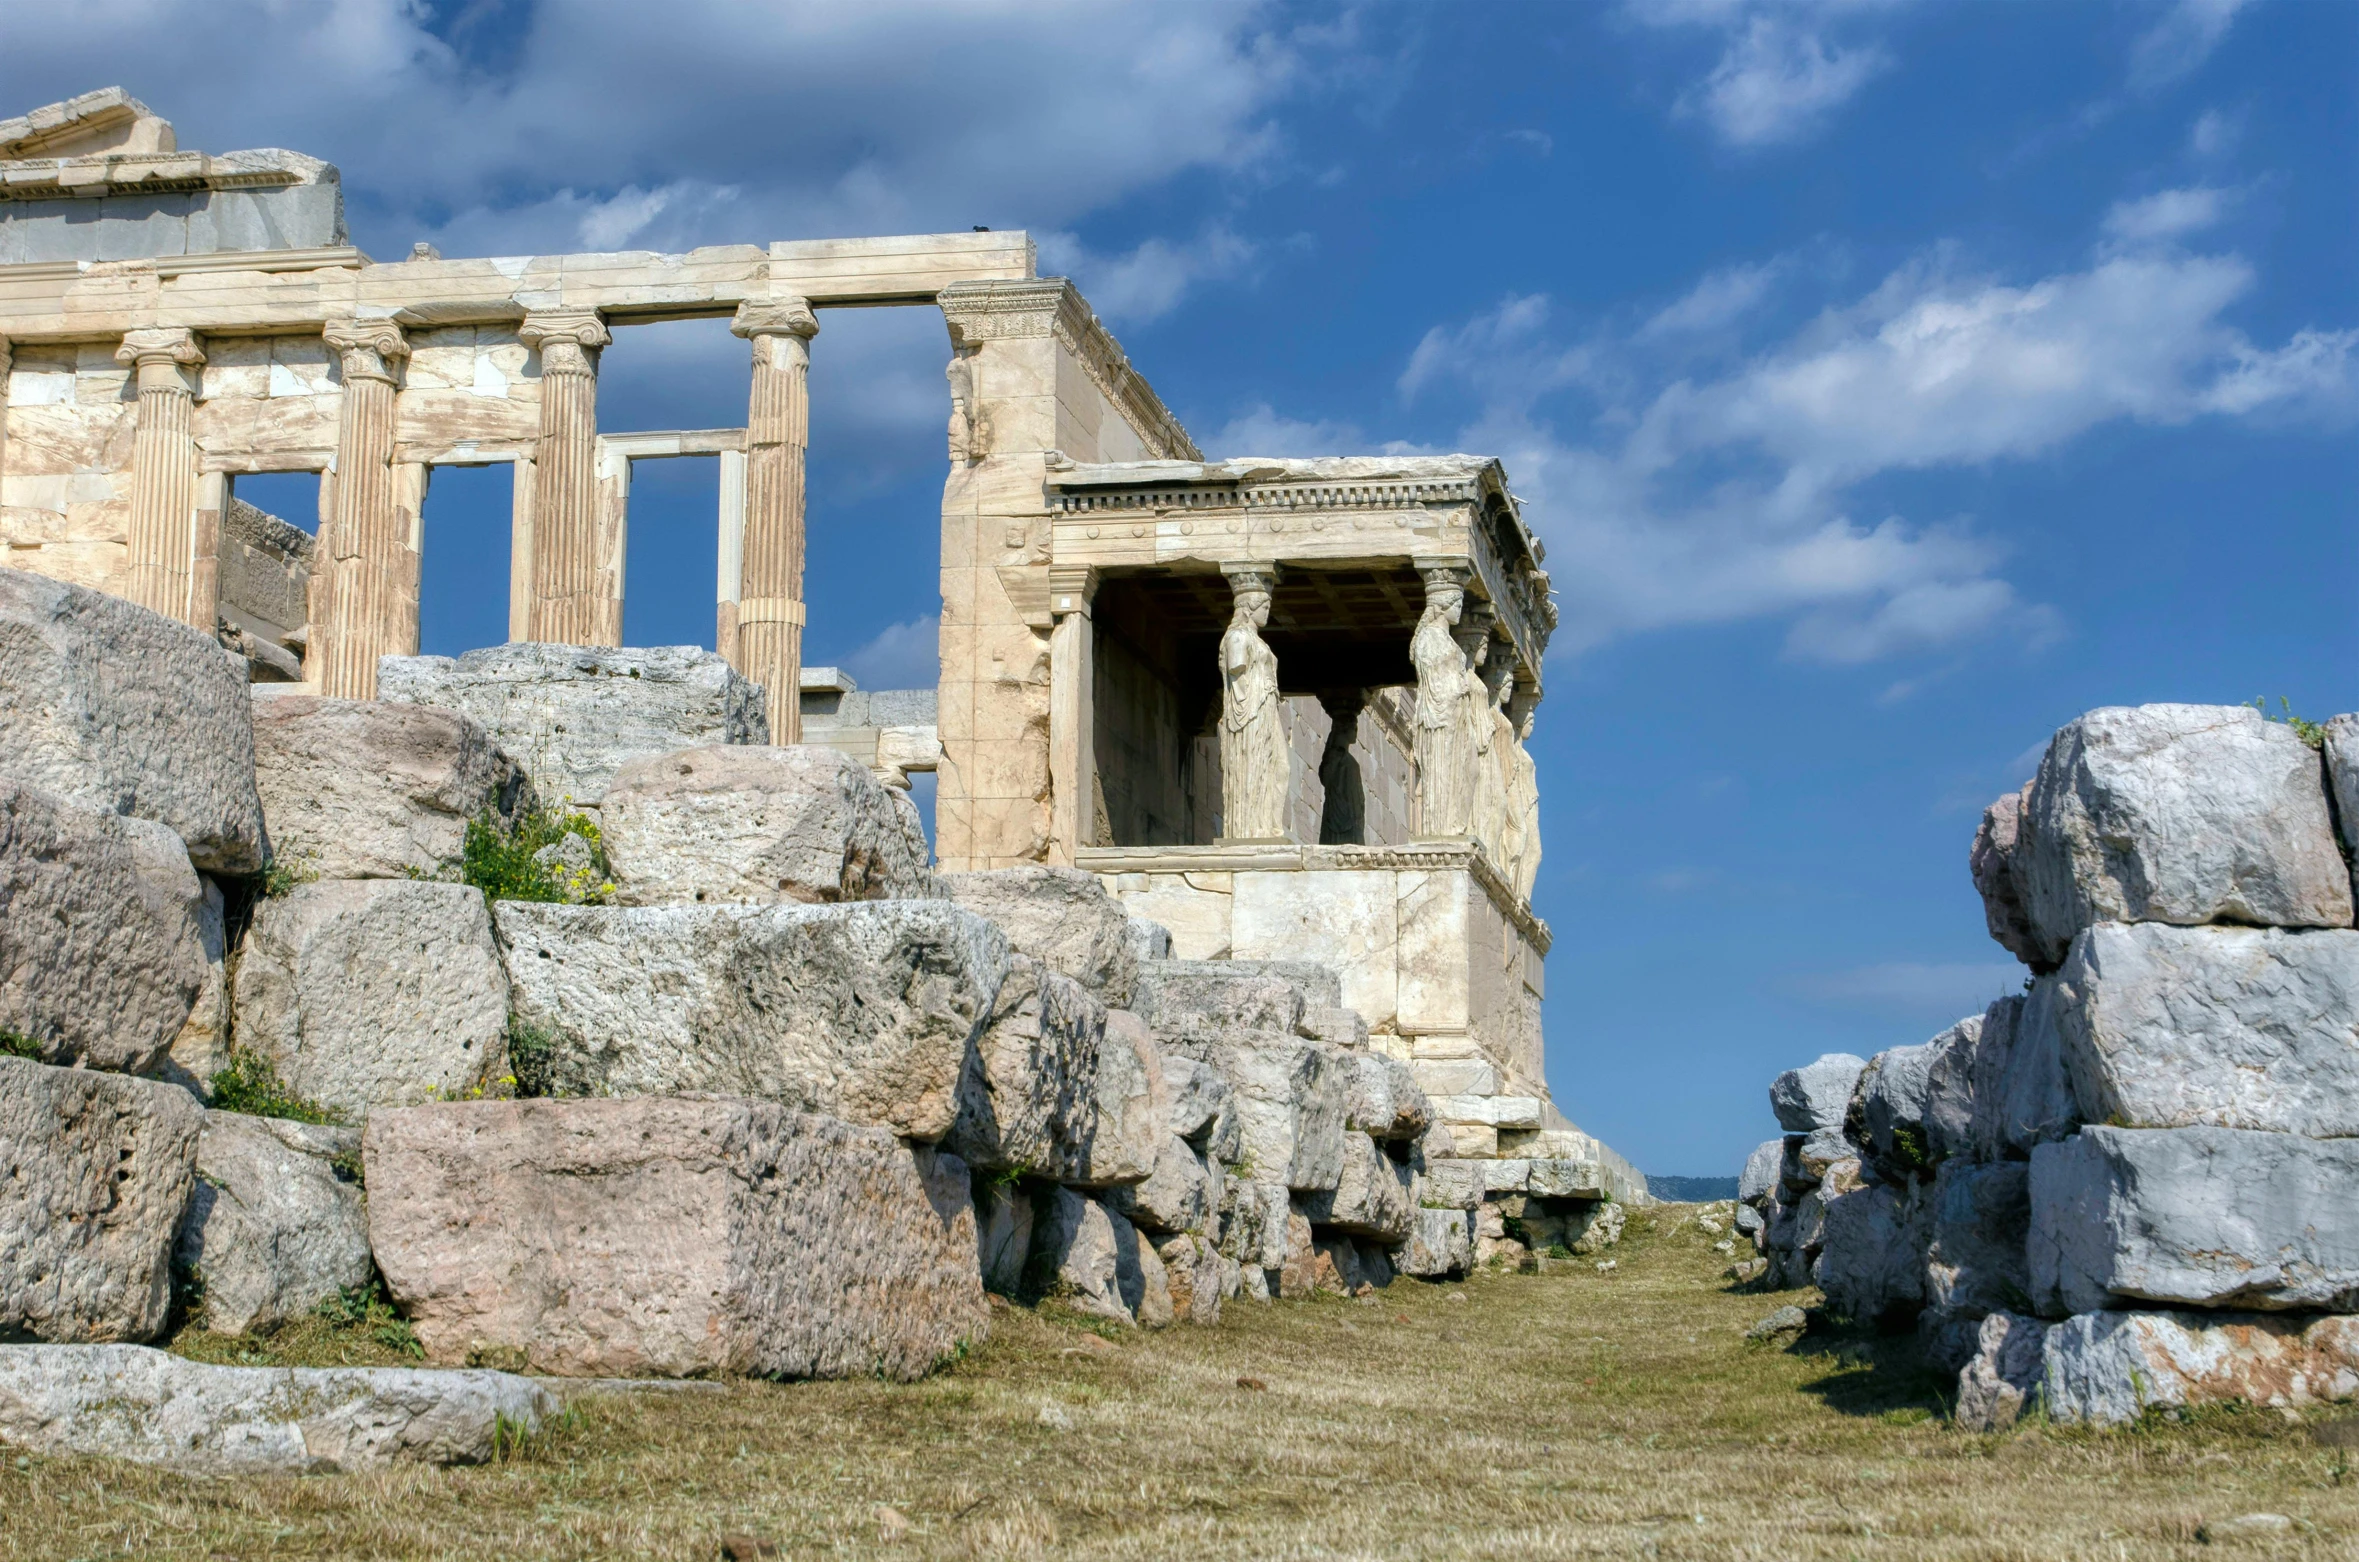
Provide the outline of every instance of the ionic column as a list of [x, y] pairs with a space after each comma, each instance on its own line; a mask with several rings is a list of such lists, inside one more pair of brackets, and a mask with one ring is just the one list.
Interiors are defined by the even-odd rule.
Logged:
[[127, 332], [116, 361], [136, 365], [138, 404], [125, 594], [133, 601], [172, 618], [187, 621], [194, 524], [195, 450], [192, 432], [195, 368], [205, 360], [192, 332], [185, 328], [145, 328]]
[[1051, 783], [1050, 863], [1073, 866], [1079, 847], [1096, 844], [1096, 779], [1094, 757], [1094, 597], [1099, 584], [1098, 570], [1088, 567], [1051, 567], [1049, 601], [1053, 619], [1050, 650], [1049, 763]]
[[619, 637], [602, 639], [609, 621], [620, 622], [604, 601], [613, 563], [602, 556], [596, 449], [596, 351], [612, 339], [594, 310], [573, 310], [528, 314], [517, 335], [542, 358], [541, 398], [532, 505], [533, 593], [530, 640], [580, 645], [619, 644]]
[[390, 320], [330, 321], [323, 330], [326, 344], [340, 355], [343, 386], [332, 515], [324, 550], [330, 572], [324, 622], [317, 628], [320, 692], [329, 697], [369, 700], [376, 697], [378, 657], [412, 652], [409, 604], [414, 601], [416, 573], [409, 518], [403, 513], [393, 463], [396, 388], [393, 365], [409, 353], [402, 330]]
[[791, 299], [739, 305], [731, 330], [752, 343], [752, 380], [746, 437], [745, 500], [733, 664], [766, 691], [772, 743], [783, 745], [800, 742], [799, 679], [802, 628], [809, 343], [819, 326], [806, 300]]

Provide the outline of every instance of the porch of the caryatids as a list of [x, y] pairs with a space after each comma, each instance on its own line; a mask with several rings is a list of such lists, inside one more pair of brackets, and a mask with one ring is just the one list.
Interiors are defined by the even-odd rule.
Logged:
[[1277, 840], [1286, 838], [1291, 755], [1280, 712], [1278, 659], [1259, 632], [1269, 623], [1276, 570], [1271, 565], [1223, 566], [1233, 592], [1233, 615], [1219, 645], [1222, 698], [1219, 726], [1222, 773], [1222, 839], [1243, 841]]

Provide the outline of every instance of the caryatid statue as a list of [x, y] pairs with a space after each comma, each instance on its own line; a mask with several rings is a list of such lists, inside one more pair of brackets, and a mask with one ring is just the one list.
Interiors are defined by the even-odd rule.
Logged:
[[1469, 772], [1466, 825], [1462, 833], [1474, 837], [1490, 851], [1494, 862], [1499, 861], [1498, 825], [1504, 809], [1504, 780], [1496, 750], [1498, 736], [1490, 679], [1494, 661], [1490, 654], [1492, 612], [1488, 603], [1478, 601], [1465, 605], [1453, 635], [1468, 671], [1457, 713]]
[[1477, 793], [1475, 731], [1464, 715], [1473, 689], [1479, 689], [1455, 634], [1465, 609], [1461, 572], [1453, 566], [1438, 566], [1425, 570], [1425, 607], [1411, 641], [1410, 656], [1417, 678], [1414, 739], [1421, 836], [1462, 836], [1472, 833]]
[[1521, 814], [1513, 799], [1513, 779], [1516, 733], [1506, 707], [1513, 686], [1514, 664], [1496, 645], [1489, 646], [1482, 673], [1489, 741], [1481, 776], [1484, 792], [1480, 835], [1500, 876], [1513, 882], [1514, 862], [1521, 849]]
[[1514, 688], [1508, 708], [1515, 735], [1509, 749], [1510, 765], [1508, 804], [1517, 822], [1515, 851], [1511, 879], [1518, 900], [1529, 902], [1541, 856], [1539, 801], [1535, 764], [1526, 743], [1533, 729], [1539, 697], [1537, 687], [1519, 682]]
[[1234, 613], [1220, 644], [1223, 699], [1219, 730], [1222, 771], [1223, 839], [1272, 840], [1286, 837], [1291, 753], [1280, 722], [1278, 660], [1259, 632], [1269, 621], [1273, 580], [1268, 571], [1231, 571]]

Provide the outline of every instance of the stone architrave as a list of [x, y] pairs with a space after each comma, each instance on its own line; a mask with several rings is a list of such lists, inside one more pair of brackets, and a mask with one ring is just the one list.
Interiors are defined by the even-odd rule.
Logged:
[[402, 329], [389, 319], [329, 321], [323, 330], [326, 344], [339, 355], [343, 384], [331, 521], [318, 559], [326, 572], [326, 618], [312, 652], [323, 696], [361, 700], [374, 699], [379, 656], [413, 654], [419, 557], [411, 542], [414, 515], [402, 512], [392, 461], [395, 435], [395, 365], [410, 351]]
[[1274, 570], [1264, 565], [1227, 569], [1234, 598], [1234, 614], [1220, 644], [1223, 697], [1219, 721], [1222, 774], [1222, 838], [1230, 840], [1275, 840], [1285, 838], [1291, 758], [1280, 718], [1278, 661], [1259, 632], [1269, 621]]
[[807, 301], [792, 297], [739, 304], [731, 329], [752, 344], [752, 376], [746, 437], [746, 507], [733, 665], [767, 694], [776, 743], [799, 744], [799, 683], [802, 636], [809, 344], [820, 328]]
[[1425, 605], [1409, 649], [1416, 673], [1415, 738], [1420, 835], [1436, 837], [1469, 835], [1475, 827], [1478, 762], [1462, 712], [1476, 683], [1455, 633], [1465, 614], [1464, 582], [1466, 571], [1462, 564], [1425, 567]]
[[596, 464], [596, 352], [612, 340], [596, 311], [575, 309], [528, 313], [518, 330], [519, 341], [540, 354], [542, 373], [533, 506], [531, 641], [581, 646], [620, 645], [621, 536], [603, 536]]
[[[118, 362], [135, 366], [138, 400], [125, 595], [139, 605], [184, 623], [188, 619], [193, 558], [197, 470], [193, 426], [195, 371], [206, 359], [192, 331], [184, 327], [151, 327], [129, 331], [115, 355]], [[210, 633], [211, 623], [195, 626]]]
[[1318, 697], [1332, 724], [1321, 757], [1318, 773], [1324, 796], [1319, 833], [1320, 845], [1363, 845], [1366, 832], [1364, 776], [1352, 748], [1357, 738], [1368, 691], [1356, 688], [1322, 691]]
[[162, 1333], [171, 1308], [171, 1248], [193, 1185], [203, 1112], [191, 1094], [175, 1085], [0, 1056], [0, 1335], [26, 1335], [53, 1342], [142, 1341]]
[[363, 1139], [371, 1244], [390, 1290], [434, 1362], [498, 1353], [555, 1376], [920, 1377], [983, 1336], [987, 1322], [967, 1168], [953, 1156], [906, 1144], [889, 1132], [747, 1099], [671, 1098], [446, 1103], [375, 1115]]

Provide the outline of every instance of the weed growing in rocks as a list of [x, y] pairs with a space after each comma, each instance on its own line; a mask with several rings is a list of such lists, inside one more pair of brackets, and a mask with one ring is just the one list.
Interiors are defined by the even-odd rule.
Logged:
[[342, 1125], [346, 1120], [343, 1114], [298, 1095], [282, 1080], [270, 1058], [246, 1048], [232, 1048], [228, 1065], [211, 1078], [211, 1106], [214, 1110], [316, 1124]]
[[37, 1040], [14, 1030], [0, 1029], [0, 1054], [39, 1062], [41, 1055], [41, 1046]]
[[315, 1316], [335, 1329], [362, 1334], [381, 1347], [413, 1359], [422, 1359], [425, 1353], [410, 1324], [399, 1316], [384, 1291], [381, 1279], [372, 1279], [367, 1286], [347, 1288], [317, 1304]]
[[512, 1020], [508, 1036], [508, 1054], [515, 1095], [520, 1098], [546, 1097], [552, 1093], [553, 1083], [551, 1074], [555, 1038], [545, 1029], [526, 1021]]
[[569, 904], [606, 904], [615, 892], [598, 825], [584, 814], [557, 807], [540, 807], [520, 812], [512, 824], [504, 824], [489, 809], [468, 823], [460, 860], [429, 877], [452, 878], [480, 889], [487, 899]]
[[261, 879], [260, 892], [263, 898], [283, 898], [301, 885], [317, 881], [319, 877], [317, 870], [298, 859], [288, 856], [274, 856], [265, 869]]
[[2288, 697], [2278, 696], [2280, 714], [2270, 715], [2264, 699], [2257, 697], [2247, 703], [2259, 711], [2265, 720], [2276, 721], [2289, 725], [2301, 740], [2314, 750], [2323, 750], [2326, 735], [2324, 725], [2306, 720], [2292, 711]]

